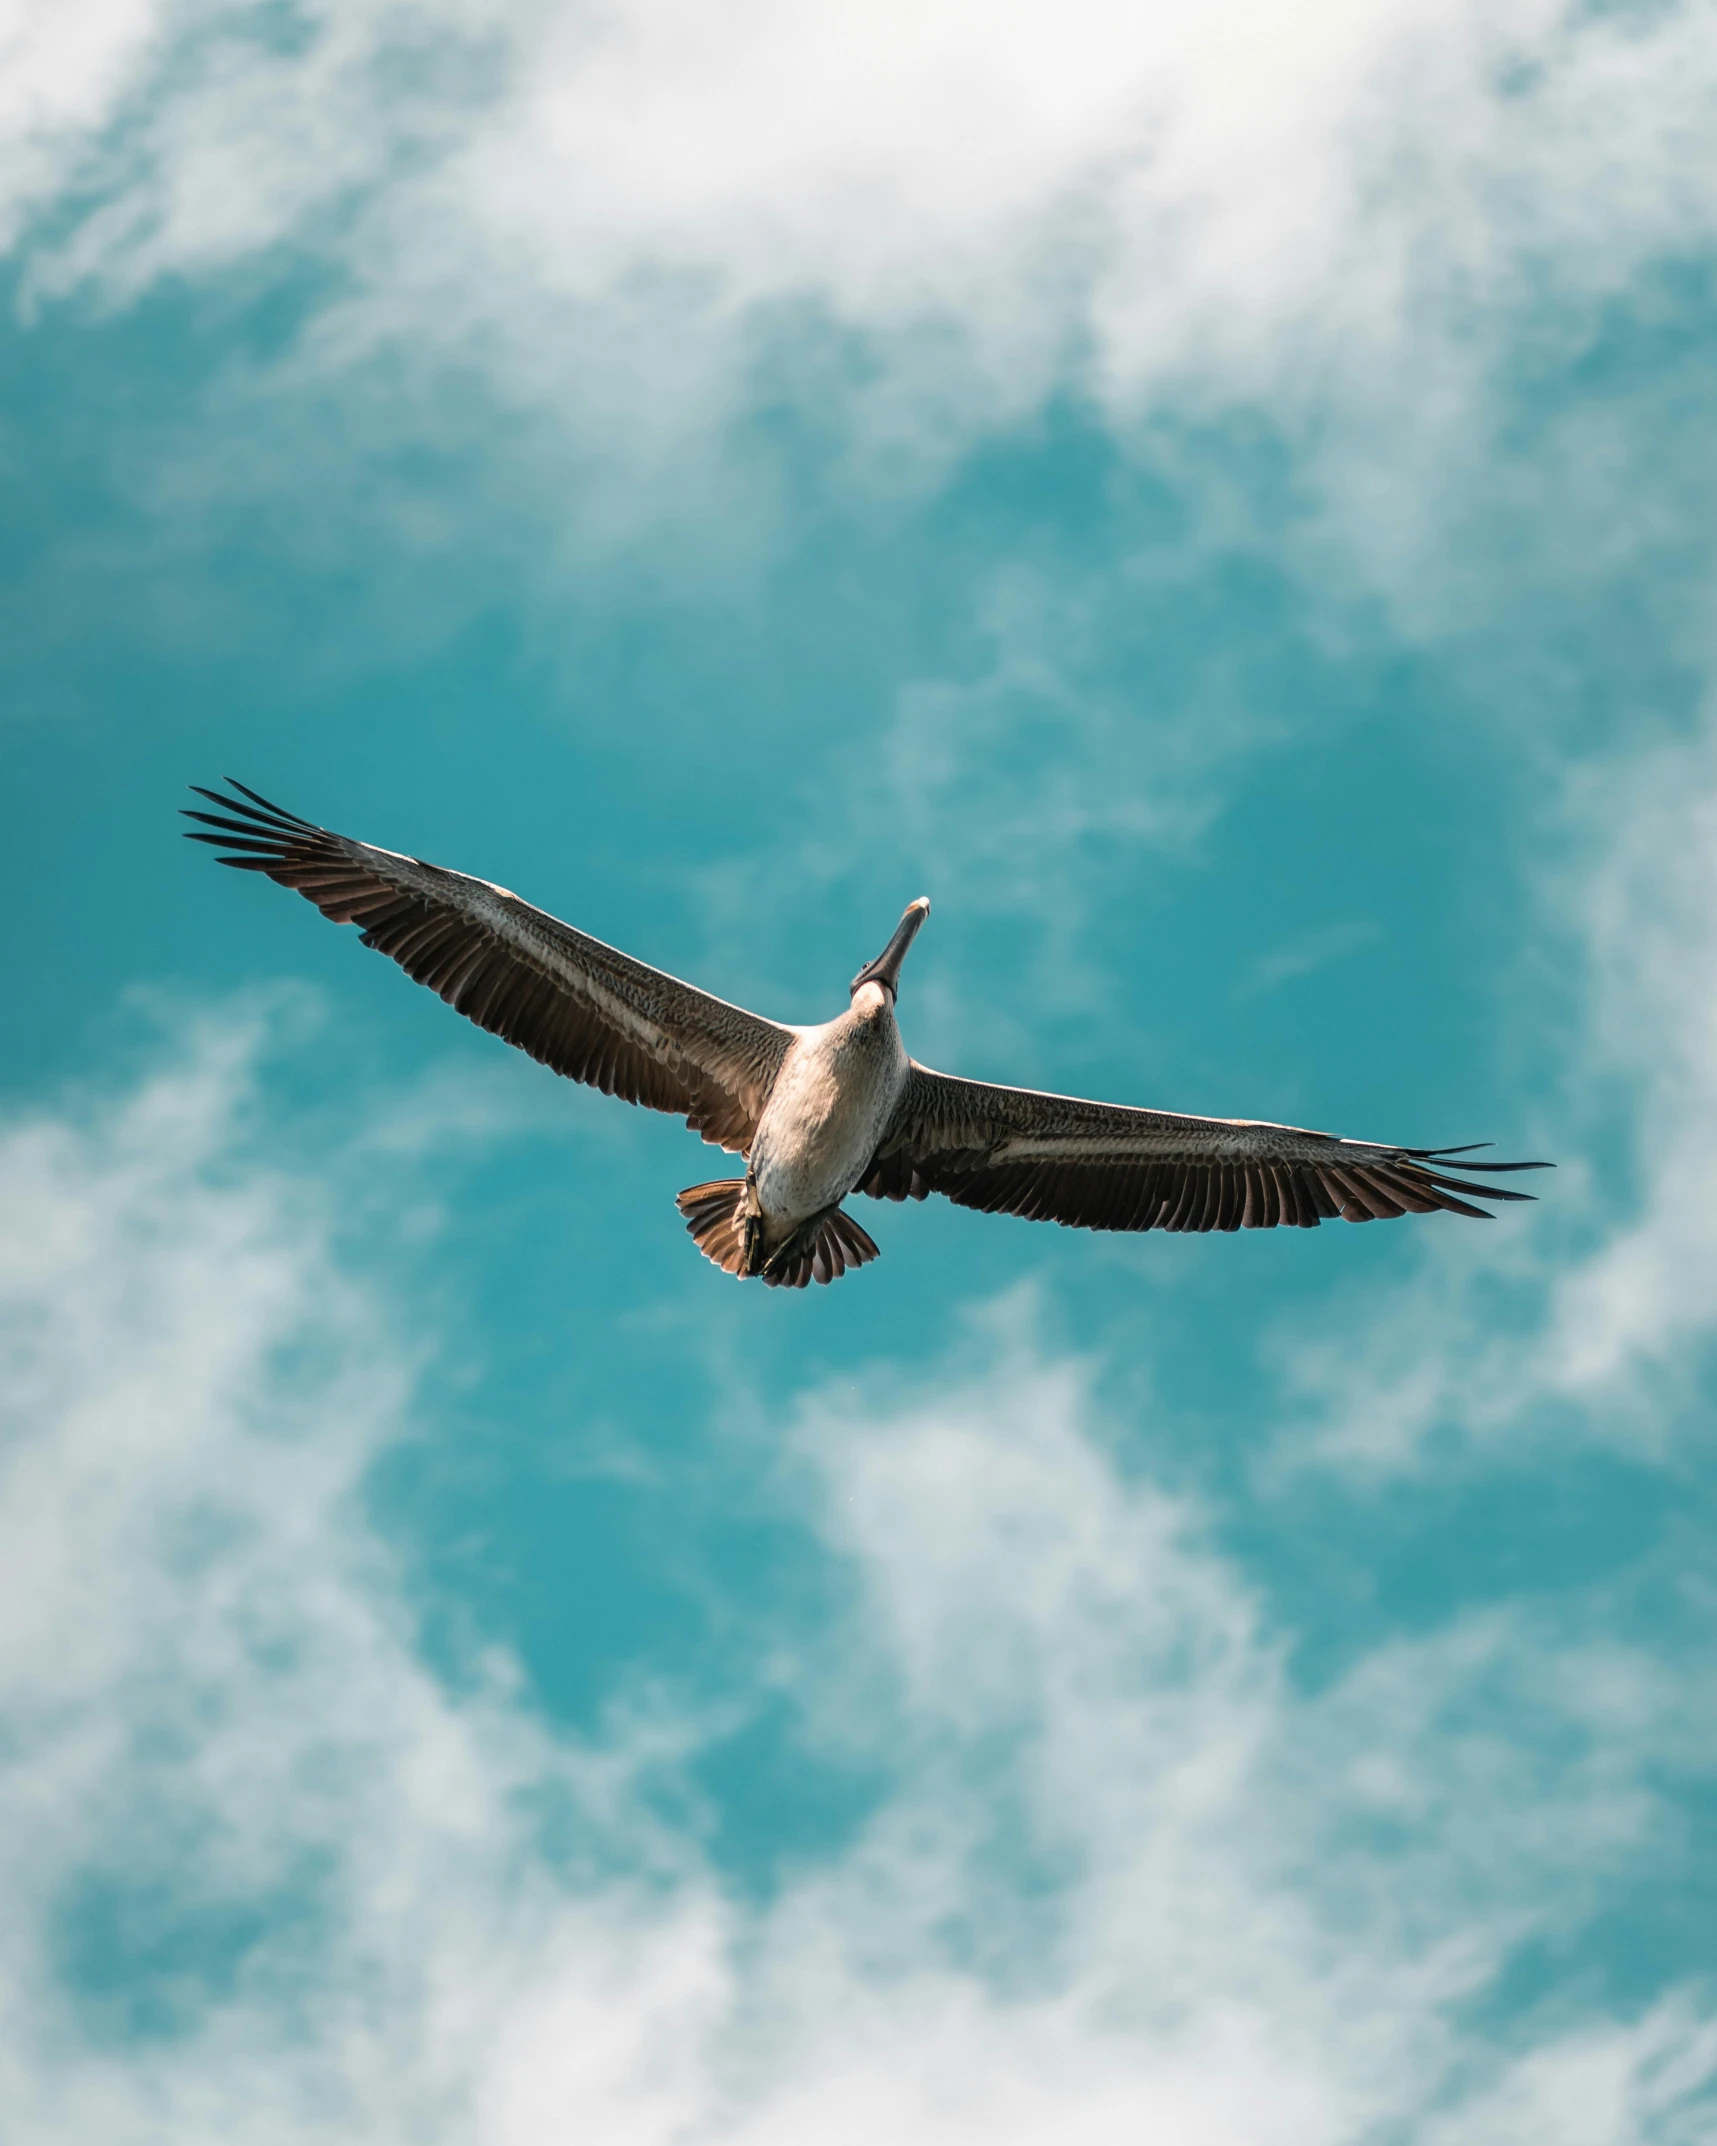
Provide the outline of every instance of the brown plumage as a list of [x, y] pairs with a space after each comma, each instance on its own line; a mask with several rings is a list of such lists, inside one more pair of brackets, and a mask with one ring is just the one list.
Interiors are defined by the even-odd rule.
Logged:
[[794, 1032], [696, 989], [573, 929], [501, 887], [314, 827], [233, 782], [241, 800], [192, 786], [223, 809], [220, 816], [193, 810], [184, 815], [215, 831], [189, 837], [219, 848], [223, 865], [259, 872], [301, 893], [334, 922], [359, 924], [364, 940], [473, 1021], [567, 1077], [647, 1107], [681, 1115], [712, 1144], [745, 1153]]
[[1390, 1218], [1439, 1210], [1489, 1220], [1474, 1198], [1525, 1200], [1531, 1195], [1473, 1179], [1548, 1165], [1470, 1161], [1471, 1148], [1422, 1149], [1350, 1141], [1269, 1122], [1191, 1117], [973, 1082], [934, 1072], [905, 1058], [893, 1020], [900, 968], [929, 903], [913, 903], [884, 953], [854, 979], [852, 1012], [817, 1029], [779, 1025], [696, 989], [571, 928], [493, 884], [334, 834], [286, 812], [234, 782], [235, 797], [198, 789], [220, 812], [191, 811], [192, 838], [218, 848], [222, 864], [262, 873], [301, 893], [333, 921], [358, 924], [365, 940], [469, 1018], [563, 1074], [635, 1103], [681, 1115], [707, 1141], [748, 1157], [747, 1177], [692, 1187], [679, 1200], [698, 1248], [725, 1270], [793, 1288], [831, 1280], [877, 1256], [877, 1246], [838, 1204], [850, 1189], [893, 1201], [939, 1193], [965, 1207], [1108, 1231], [1223, 1231]]
[[[1285, 1226], [1314, 1227], [1327, 1218], [1361, 1222], [1440, 1210], [1490, 1220], [1466, 1195], [1518, 1201], [1532, 1196], [1449, 1173], [1448, 1163], [1472, 1149], [1412, 1149], [1355, 1142], [1269, 1122], [1188, 1117], [961, 1080], [913, 1065], [896, 1118], [859, 1190], [897, 1201], [940, 1193], [959, 1205], [1100, 1230], [1201, 1232]], [[1493, 1174], [1548, 1167], [1538, 1163], [1460, 1162], [1455, 1169]]]

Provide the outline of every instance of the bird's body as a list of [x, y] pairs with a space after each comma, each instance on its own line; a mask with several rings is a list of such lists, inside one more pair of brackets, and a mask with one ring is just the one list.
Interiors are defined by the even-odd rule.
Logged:
[[[1517, 1200], [1529, 1195], [1449, 1175], [1449, 1159], [1469, 1150], [1390, 1147], [1259, 1121], [1190, 1117], [966, 1081], [934, 1072], [908, 1057], [895, 1017], [901, 967], [930, 903], [911, 903], [885, 950], [854, 979], [848, 1011], [826, 1025], [789, 1027], [728, 1004], [574, 930], [498, 886], [319, 829], [234, 784], [237, 798], [201, 790], [222, 813], [191, 812], [229, 865], [262, 872], [305, 895], [333, 920], [360, 924], [364, 938], [470, 1018], [567, 1076], [647, 1106], [679, 1113], [710, 1142], [746, 1156], [747, 1174], [691, 1187], [678, 1200], [698, 1247], [728, 1272], [790, 1287], [830, 1279], [877, 1256], [877, 1246], [841, 1205], [854, 1190], [895, 1201], [940, 1192], [962, 1206], [1106, 1230], [1208, 1231], [1377, 1219], [1438, 1209], [1485, 1218], [1462, 1194]], [[1491, 1174], [1546, 1166], [1462, 1161], [1461, 1168]]]
[[872, 981], [859, 989], [849, 1010], [830, 1023], [801, 1030], [790, 1047], [758, 1127], [749, 1158], [768, 1252], [776, 1251], [806, 1220], [843, 1200], [866, 1174], [905, 1088], [910, 1064], [895, 1017], [890, 993]]

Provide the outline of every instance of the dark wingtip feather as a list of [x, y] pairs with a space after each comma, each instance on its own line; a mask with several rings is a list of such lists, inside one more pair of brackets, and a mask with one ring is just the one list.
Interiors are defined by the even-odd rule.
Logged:
[[1425, 1180], [1442, 1192], [1456, 1192], [1470, 1194], [1478, 1197], [1513, 1202], [1535, 1202], [1537, 1196], [1509, 1188], [1475, 1183], [1427, 1171]]
[[226, 778], [233, 795], [194, 784], [188, 786], [196, 796], [219, 808], [217, 812], [181, 807], [181, 815], [198, 824], [181, 832], [185, 837], [223, 852], [215, 861], [234, 869], [271, 872], [280, 867], [305, 837], [315, 838], [319, 832], [312, 824], [282, 810], [231, 777]]
[[[1489, 1141], [1456, 1146], [1402, 1150], [1403, 1154], [1420, 1163], [1438, 1165], [1455, 1156], [1465, 1157], [1494, 1144]], [[1530, 1160], [1509, 1162], [1489, 1161], [1462, 1161], [1458, 1167], [1471, 1172], [1498, 1174], [1557, 1167], [1548, 1161]]]
[[312, 823], [276, 805], [233, 778], [225, 777], [230, 789], [238, 793], [237, 797], [196, 784], [187, 785], [194, 793], [220, 808], [224, 813], [237, 816], [253, 824], [266, 823], [281, 831], [313, 833], [318, 831]]
[[201, 825], [252, 840], [265, 840], [277, 843], [283, 838], [281, 832], [268, 828], [266, 824], [254, 819], [244, 819], [195, 811], [189, 808], [181, 808], [181, 815], [192, 819]]
[[222, 778], [231, 788], [237, 791], [254, 805], [297, 828], [309, 831], [315, 831], [312, 823], [278, 806], [229, 775]]
[[313, 838], [319, 832], [311, 824], [281, 810], [230, 777], [226, 778], [237, 797], [196, 784], [188, 786], [196, 796], [219, 808], [218, 813], [183, 807], [180, 814], [198, 824], [180, 832], [186, 837], [226, 853], [215, 859], [230, 868], [269, 871], [280, 864], [306, 835]]

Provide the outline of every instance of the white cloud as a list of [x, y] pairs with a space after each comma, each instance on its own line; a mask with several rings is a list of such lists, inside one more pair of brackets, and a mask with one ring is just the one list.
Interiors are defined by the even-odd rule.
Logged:
[[[416, 1660], [400, 1577], [361, 1515], [362, 1472], [399, 1426], [409, 1362], [364, 1291], [330, 1258], [330, 1215], [311, 1189], [259, 1167], [227, 1168], [258, 1032], [207, 1026], [192, 1055], [119, 1103], [10, 1127], [4, 1145], [5, 1593], [0, 1695], [11, 1765], [0, 1824], [1, 1970], [9, 1993], [2, 2090], [11, 2122], [33, 2137], [232, 2139], [324, 2136], [327, 2119], [373, 2138], [443, 2136], [469, 2102], [474, 2047], [501, 2035], [518, 1999], [512, 1960], [544, 1977], [579, 1924], [573, 1901], [550, 1933], [512, 1882], [532, 1831], [516, 1797], [578, 1794], [593, 1843], [620, 1764], [649, 1761], [646, 1728], [625, 1762], [556, 1752], [514, 1703], [499, 1664], [455, 1703]], [[604, 1963], [585, 1992], [584, 2091], [591, 2107], [631, 2074], [639, 2022], [696, 1995], [700, 1914], [688, 1900], [669, 1929], [616, 1867], [592, 1939]], [[639, 1808], [626, 1811], [626, 1861], [641, 1883], [665, 1861]], [[132, 2043], [123, 2022], [139, 1984], [164, 2016]], [[77, 2006], [54, 1973], [69, 1954], [98, 1986]]]
[[1538, 1099], [1533, 1145], [1559, 1151], [1557, 1176], [1532, 1185], [1547, 1204], [1476, 1265], [1467, 1247], [1445, 1240], [1404, 1287], [1355, 1292], [1337, 1338], [1313, 1345], [1283, 1334], [1276, 1356], [1315, 1412], [1275, 1457], [1284, 1463], [1316, 1456], [1365, 1470], [1425, 1465], [1434, 1433], [1454, 1437], [1459, 1466], [1488, 1448], [1583, 1435], [1647, 1460], [1674, 1454], [1710, 1363], [1717, 1312], [1711, 1281], [1717, 1262], [1717, 761], [1710, 736], [1698, 734], [1578, 768], [1567, 782], [1563, 822], [1576, 863], [1544, 876], [1540, 962], [1563, 964], [1578, 987], [1571, 1009], [1535, 995], [1545, 1018], [1567, 1021], [1558, 1092]]
[[[1013, 990], [961, 994], [954, 961], [924, 967], [912, 980], [911, 1048], [928, 1063], [974, 1052], [1024, 1068], [1044, 1046], [1042, 1020], [1100, 1013], [1106, 1044], [1115, 1047], [1117, 1014], [1109, 978], [1093, 951], [1089, 906], [1113, 859], [1186, 854], [1216, 817], [1220, 774], [1250, 750], [1283, 741], [1280, 716], [1248, 706], [1242, 683], [1220, 659], [1187, 677], [1159, 678], [1145, 707], [1117, 672], [1111, 640], [1118, 618], [1135, 631], [1146, 606], [1172, 612], [1177, 596], [1151, 586], [1149, 562], [1127, 558], [1064, 577], [1009, 566], [993, 573], [966, 631], [982, 648], [968, 675], [910, 677], [897, 688], [886, 724], [811, 760], [801, 779], [802, 810], [780, 813], [775, 843], [697, 872], [698, 910], [713, 938], [754, 945], [774, 887], [791, 882], [810, 898], [862, 875], [866, 886], [955, 897], [937, 929], [1007, 918]], [[831, 841], [825, 801], [839, 796], [844, 839]]]
[[650, 519], [690, 515], [724, 468], [724, 421], [783, 394], [845, 440], [848, 478], [863, 487], [921, 482], [979, 430], [1029, 411], [1057, 384], [1089, 392], [1125, 425], [1268, 406], [1367, 525], [1358, 560], [1407, 603], [1456, 496], [1495, 480], [1497, 359], [1568, 357], [1653, 264], [1710, 246], [1717, 41], [1702, 7], [1591, 11], [1526, 0], [1501, 8], [1339, 0], [1286, 17], [1264, 0], [1118, 9], [1104, 0], [978, 8], [963, 0], [854, 13], [760, 0], [710, 13], [675, 0], [618, 0], [598, 11], [373, 1], [278, 16], [237, 6], [91, 9], [75, 43], [27, 32], [8, 197], [34, 303], [82, 287], [120, 301], [164, 277], [202, 276], [284, 247], [336, 267], [340, 289], [274, 388], [369, 377], [366, 429], [445, 433], [448, 382], [474, 373], [507, 405], [546, 415], [562, 444], [552, 480], [583, 514], [621, 511], [599, 478], [618, 461]]
[[51, 9], [32, 6], [29, 0], [12, 0], [0, 13], [0, 243], [10, 248], [31, 211], [51, 202], [73, 182], [92, 141], [107, 126], [142, 67], [162, 23], [152, 0], [73, 0]]
[[1717, 1324], [1710, 1281], [1717, 1269], [1717, 746], [1708, 737], [1662, 747], [1621, 768], [1586, 771], [1577, 781], [1573, 805], [1585, 823], [1616, 830], [1601, 868], [1579, 895], [1591, 946], [1594, 989], [1588, 1010], [1594, 1067], [1630, 1085], [1639, 1099], [1630, 1119], [1639, 1194], [1637, 1211], [1592, 1256], [1558, 1277], [1543, 1372], [1559, 1391], [1582, 1397], [1623, 1394], [1641, 1376], [1670, 1376], [1695, 1367]]
[[1257, 958], [1240, 989], [1247, 993], [1267, 993], [1306, 977], [1371, 946], [1382, 937], [1382, 927], [1374, 922], [1353, 920], [1323, 927]]
[[792, 1431], [785, 1484], [852, 1585], [850, 1619], [779, 1634], [811, 1736], [888, 1770], [888, 1792], [858, 1836], [758, 1905], [734, 1897], [649, 1791], [703, 1733], [694, 1710], [640, 1699], [594, 1744], [552, 1733], [500, 1657], [448, 1688], [418, 1658], [401, 1573], [364, 1518], [362, 1472], [404, 1423], [412, 1346], [334, 1253], [317, 1189], [242, 1159], [250, 1033], [211, 1024], [190, 1055], [124, 1098], [14, 1125], [0, 1146], [0, 1303], [8, 1361], [0, 1700], [12, 1762], [0, 1792], [0, 2090], [21, 2132], [70, 2140], [551, 2139], [1093, 2140], [1163, 2133], [1212, 2145], [1354, 2140], [1446, 2110], [1450, 2136], [1503, 2136], [1514, 2114], [1575, 2109], [1593, 2146], [1695, 2140], [1711, 2119], [1717, 2029], [1694, 1993], [1671, 1990], [1629, 2021], [1563, 2005], [1492, 2040], [1462, 2012], [1521, 1934], [1566, 1933], [1665, 1850], [1664, 1764], [1710, 1768], [1687, 1671], [1584, 1631], [1575, 1613], [1491, 1614], [1370, 1655], [1321, 1696], [1298, 1691], [1261, 1602], [1189, 1506], [1117, 1468], [1081, 1369], [1036, 1344], [1027, 1300], [999, 1306], [945, 1385], [810, 1399]]
[[1612, 2141], [1645, 2142], [1707, 2136], [1708, 2114], [1697, 2103], [1717, 2054], [1712, 2026], [1698, 2024], [1681, 2005], [1669, 2002], [1629, 2025], [1575, 2034], [1521, 2059], [1490, 2092], [1427, 2129], [1430, 2146], [1503, 2146], [1528, 2138], [1555, 2138], [1561, 2146], [1606, 2146]]

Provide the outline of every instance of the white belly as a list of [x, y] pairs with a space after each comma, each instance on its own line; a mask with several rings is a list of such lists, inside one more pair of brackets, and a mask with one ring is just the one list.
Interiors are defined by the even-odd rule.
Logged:
[[873, 1157], [906, 1081], [908, 1060], [892, 1016], [877, 986], [859, 992], [852, 1012], [827, 1026], [802, 1032], [782, 1067], [751, 1149], [750, 1169], [770, 1246], [783, 1241], [801, 1221], [837, 1203], [853, 1188]]

